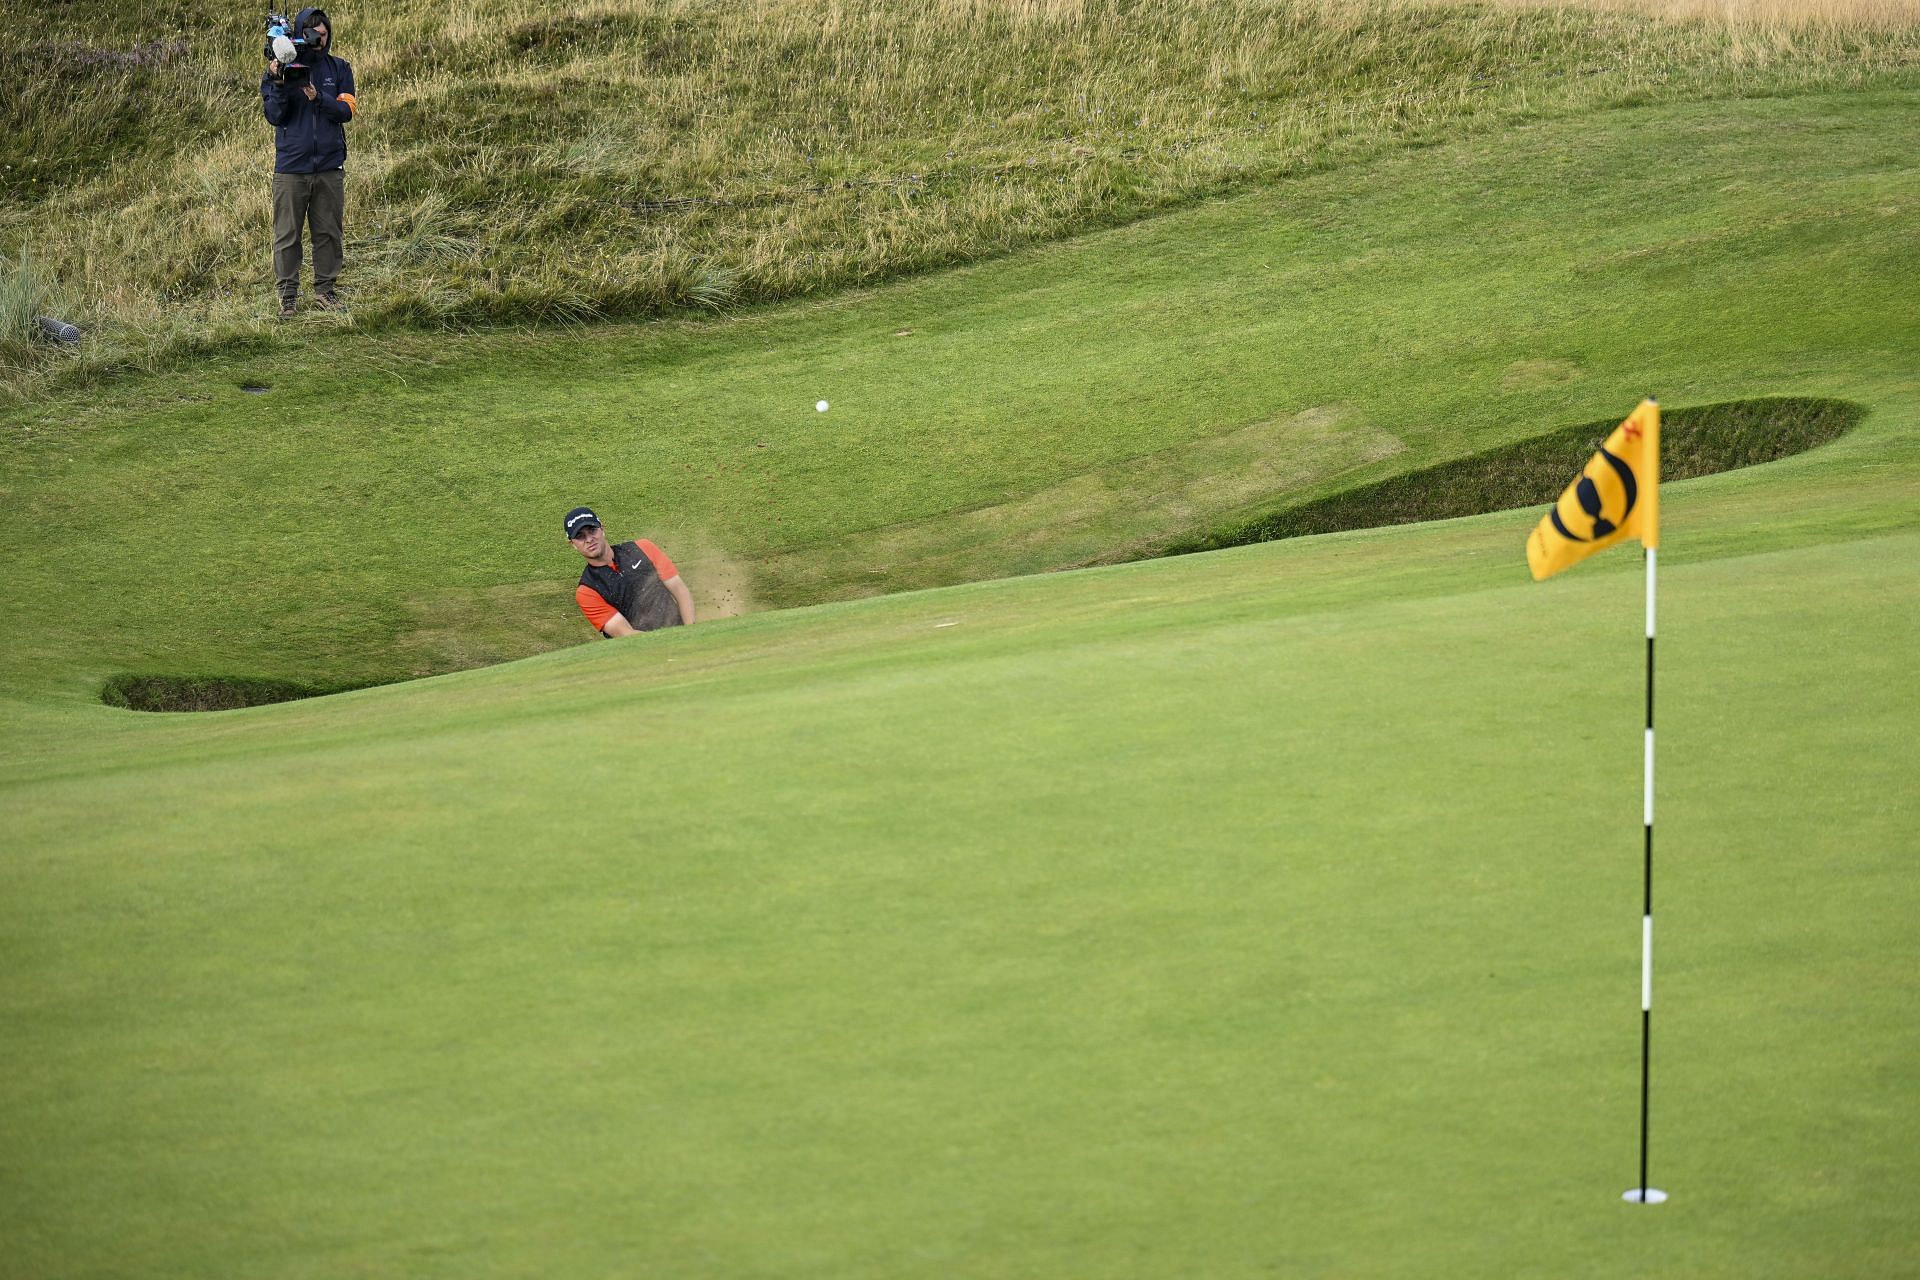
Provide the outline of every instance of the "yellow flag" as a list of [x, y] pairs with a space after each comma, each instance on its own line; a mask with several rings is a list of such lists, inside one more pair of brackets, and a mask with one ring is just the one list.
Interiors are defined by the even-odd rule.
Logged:
[[1525, 549], [1533, 579], [1541, 581], [1624, 539], [1638, 537], [1646, 548], [1659, 548], [1659, 408], [1652, 399], [1643, 401], [1616, 429], [1530, 535]]

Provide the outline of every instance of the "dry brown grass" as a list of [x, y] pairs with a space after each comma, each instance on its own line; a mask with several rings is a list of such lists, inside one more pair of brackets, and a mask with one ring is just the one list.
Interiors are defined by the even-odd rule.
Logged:
[[1767, 31], [1848, 30], [1893, 31], [1920, 25], [1920, 0], [1491, 0], [1500, 7], [1530, 9], [1577, 7], [1635, 14], [1678, 21], [1717, 24], [1738, 29]]
[[[1511, 9], [1584, 9], [1744, 28], [1799, 30], [1825, 28], [1889, 31], [1920, 25], [1920, 0], [1488, 0], [1492, 7]], [[1088, 0], [939, 0], [941, 11], [962, 18], [997, 15], [1044, 21], [1077, 21], [1086, 15]], [[1318, 0], [1321, 10], [1354, 10], [1367, 7], [1358, 0]], [[1389, 0], [1398, 8], [1429, 8], [1434, 6], [1422, 0]]]
[[[750, 6], [707, 0], [398, 0], [344, 22], [341, 51], [355, 62], [364, 116], [350, 128], [348, 275], [357, 325], [571, 321], [796, 297], [990, 255], [1376, 152], [1520, 119], [1650, 101], [1855, 86], [1920, 68], [1919, 0], [1571, 0], [1443, 6], [1398, 0], [769, 0]], [[0, 52], [0, 253], [27, 252], [93, 333], [92, 364], [150, 364], [272, 326], [267, 243], [271, 136], [258, 114], [258, 30], [217, 0], [180, 0], [183, 27], [136, 58], [88, 43], [114, 28], [105, 0], [71, 0], [20, 15]], [[35, 367], [0, 369], [0, 390], [26, 388], [52, 366], [45, 352]]]

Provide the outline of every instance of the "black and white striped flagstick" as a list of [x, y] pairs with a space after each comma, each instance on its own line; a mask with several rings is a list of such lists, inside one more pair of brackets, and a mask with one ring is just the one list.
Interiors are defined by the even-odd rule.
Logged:
[[1646, 713], [1644, 737], [1644, 780], [1642, 1038], [1639, 1181], [1637, 1186], [1624, 1193], [1623, 1200], [1643, 1204], [1658, 1204], [1667, 1201], [1667, 1192], [1647, 1186], [1650, 1076], [1650, 1035], [1652, 980], [1652, 864], [1654, 772], [1654, 656], [1657, 549], [1649, 547], [1644, 550], [1646, 577]]

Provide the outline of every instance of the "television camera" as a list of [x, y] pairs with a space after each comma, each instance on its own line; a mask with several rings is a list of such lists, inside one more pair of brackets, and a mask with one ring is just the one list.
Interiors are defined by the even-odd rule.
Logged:
[[310, 41], [309, 32], [304, 28], [297, 29], [284, 15], [270, 14], [267, 20], [267, 38], [263, 56], [279, 63], [282, 77], [289, 83], [299, 83], [307, 78], [312, 57], [321, 51], [317, 41]]

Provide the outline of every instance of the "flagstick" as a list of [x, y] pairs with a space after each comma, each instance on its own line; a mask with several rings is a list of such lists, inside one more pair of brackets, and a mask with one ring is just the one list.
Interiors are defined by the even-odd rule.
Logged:
[[1529, 536], [1526, 547], [1528, 568], [1536, 581], [1546, 579], [1618, 541], [1637, 536], [1643, 545], [1646, 580], [1646, 711], [1644, 733], [1644, 851], [1641, 1092], [1639, 1182], [1622, 1197], [1633, 1203], [1656, 1204], [1667, 1201], [1667, 1193], [1648, 1185], [1652, 968], [1652, 862], [1654, 783], [1654, 667], [1657, 549], [1659, 544], [1660, 416], [1657, 399], [1649, 395], [1616, 429]]
[[1644, 746], [1643, 970], [1642, 975], [1642, 1049], [1639, 1181], [1637, 1187], [1624, 1193], [1623, 1200], [1644, 1204], [1660, 1204], [1668, 1199], [1666, 1192], [1647, 1186], [1650, 1073], [1650, 1038], [1652, 975], [1652, 866], [1654, 767], [1654, 729], [1653, 724], [1656, 573], [1657, 551], [1652, 548], [1645, 549], [1646, 574], [1646, 714]]

